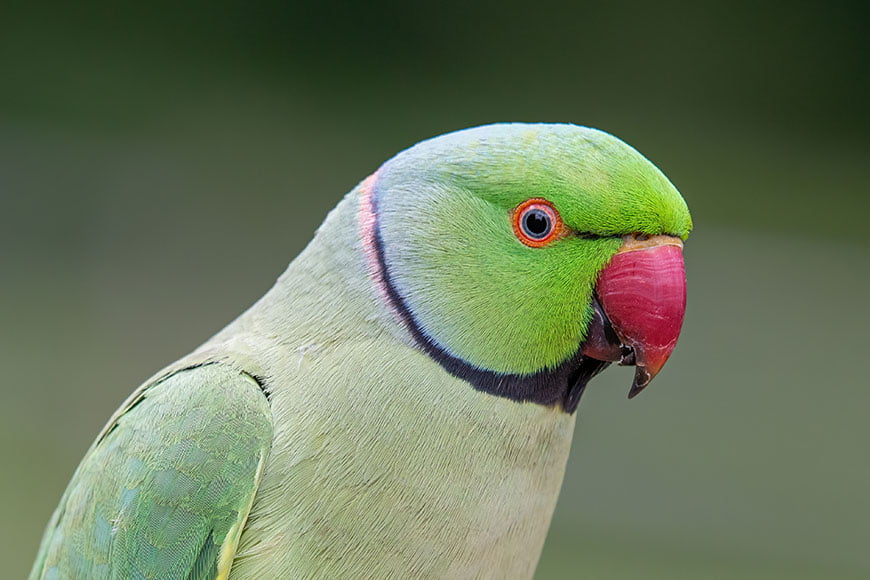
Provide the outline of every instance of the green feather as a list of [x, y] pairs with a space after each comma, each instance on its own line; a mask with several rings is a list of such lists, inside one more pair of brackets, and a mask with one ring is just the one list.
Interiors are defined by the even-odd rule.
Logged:
[[76, 472], [47, 531], [31, 578], [108, 579], [211, 580], [227, 570], [259, 482], [272, 437], [271, 413], [266, 398], [254, 379], [230, 367], [214, 364], [177, 372], [141, 391], [98, 440]]

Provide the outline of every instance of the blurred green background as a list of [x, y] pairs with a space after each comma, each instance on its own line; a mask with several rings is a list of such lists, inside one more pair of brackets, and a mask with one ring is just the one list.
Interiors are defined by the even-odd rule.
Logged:
[[260, 296], [307, 241], [330, 207], [389, 156], [423, 138], [467, 126], [502, 120], [575, 122], [609, 130], [640, 149], [666, 172], [689, 201], [697, 225], [686, 250], [690, 302], [682, 342], [654, 387], [629, 404], [630, 369], [614, 369], [592, 384], [581, 407], [573, 455], [537, 578], [869, 578], [870, 395], [865, 349], [870, 279], [867, 236], [870, 135], [867, 12], [862, 2], [760, 3], [505, 2], [351, 3], [157, 1], [146, 3], [4, 3], [0, 11], [0, 419], [1, 577], [24, 578], [47, 520], [76, 464], [108, 416], [142, 379], [203, 341]]

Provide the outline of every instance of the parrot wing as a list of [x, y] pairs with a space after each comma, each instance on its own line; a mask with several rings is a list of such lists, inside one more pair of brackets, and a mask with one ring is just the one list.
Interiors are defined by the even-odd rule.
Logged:
[[272, 440], [273, 424], [268, 400], [255, 378], [227, 365], [213, 363], [176, 372], [140, 390], [110, 422], [77, 469], [45, 533], [31, 579], [121, 579], [210, 580], [227, 578], [240, 536], [258, 488]]

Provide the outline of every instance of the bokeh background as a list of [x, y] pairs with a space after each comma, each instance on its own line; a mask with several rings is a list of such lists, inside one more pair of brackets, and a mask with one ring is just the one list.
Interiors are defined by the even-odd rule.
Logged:
[[563, 492], [537, 578], [562, 578], [870, 578], [870, 462], [870, 392], [867, 367], [870, 135], [867, 12], [862, 2], [769, 3], [581, 2], [235, 2], [5, 2], [0, 10], [0, 493], [0, 558], [4, 579], [25, 577], [44, 526], [76, 464], [111, 412], [142, 379], [203, 341], [260, 296], [307, 241], [330, 207], [389, 156], [423, 138], [467, 126], [506, 120], [575, 122], [612, 131], [641, 150], [667, 173], [689, 201], [697, 227], [686, 247], [690, 302], [682, 342], [654, 386], [633, 402], [625, 401], [632, 370], [610, 370], [586, 392]]

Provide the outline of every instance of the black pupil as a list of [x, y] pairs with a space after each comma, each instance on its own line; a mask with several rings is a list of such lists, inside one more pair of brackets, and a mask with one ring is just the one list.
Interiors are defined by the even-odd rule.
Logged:
[[549, 234], [552, 227], [550, 217], [543, 210], [537, 209], [532, 209], [524, 215], [522, 224], [525, 233], [530, 237], [534, 239], [540, 239], [544, 238]]

